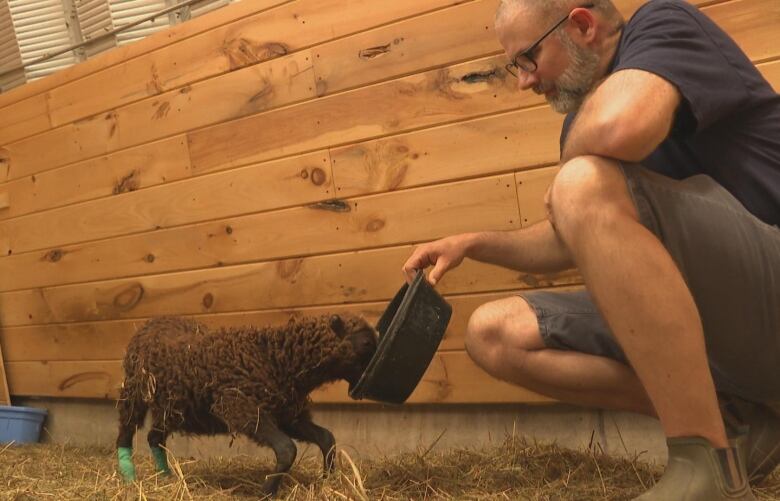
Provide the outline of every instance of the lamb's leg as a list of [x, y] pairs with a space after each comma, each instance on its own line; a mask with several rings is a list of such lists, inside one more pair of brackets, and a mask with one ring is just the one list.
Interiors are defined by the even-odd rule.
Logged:
[[274, 473], [267, 476], [262, 488], [265, 495], [274, 497], [282, 480], [283, 474], [289, 471], [297, 455], [297, 449], [291, 438], [281, 430], [267, 414], [259, 410], [258, 404], [251, 399], [242, 395], [231, 395], [219, 399], [212, 409], [213, 414], [223, 420], [231, 432], [239, 432], [251, 438], [259, 444], [270, 446], [274, 451], [276, 458], [276, 464]]
[[119, 428], [117, 442], [117, 448], [118, 468], [125, 482], [132, 482], [136, 480], [136, 474], [134, 465], [132, 459], [132, 448], [133, 438], [137, 428], [142, 427], [148, 409], [147, 405], [140, 399], [135, 399], [124, 387], [120, 393], [120, 398], [118, 402], [119, 418]]
[[295, 422], [284, 427], [284, 431], [288, 433], [292, 438], [311, 443], [317, 444], [321, 451], [323, 456], [325, 477], [333, 470], [335, 457], [335, 440], [333, 434], [325, 428], [313, 423], [310, 415], [307, 413], [298, 418]]
[[256, 434], [256, 440], [261, 443], [268, 444], [274, 451], [276, 458], [276, 465], [274, 474], [267, 476], [263, 486], [263, 492], [271, 496], [275, 495], [282, 479], [282, 474], [289, 471], [297, 455], [297, 450], [296, 446], [290, 437], [283, 432], [268, 418], [261, 421], [260, 428]]
[[147, 436], [147, 440], [154, 459], [157, 472], [166, 475], [170, 475], [170, 471], [167, 460], [166, 453], [164, 449], [165, 444], [168, 434], [163, 415], [153, 408], [152, 415], [152, 426]]

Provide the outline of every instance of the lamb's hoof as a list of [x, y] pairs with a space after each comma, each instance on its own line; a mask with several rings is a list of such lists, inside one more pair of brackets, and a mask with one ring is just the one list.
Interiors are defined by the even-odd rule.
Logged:
[[335, 449], [331, 449], [328, 453], [325, 458], [324, 465], [323, 477], [326, 478], [330, 476], [335, 470]]
[[136, 477], [135, 472], [133, 472], [127, 473], [120, 468], [120, 473], [125, 484], [132, 484], [136, 481]]
[[166, 452], [162, 448], [158, 447], [151, 447], [151, 451], [155, 462], [156, 471], [160, 476], [169, 477], [171, 476], [171, 472], [167, 461]]
[[134, 465], [132, 459], [132, 448], [121, 447], [117, 449], [118, 465], [118, 469], [125, 483], [129, 484], [136, 481], [136, 474]]
[[263, 499], [275, 499], [282, 479], [282, 475], [278, 474], [269, 474], [266, 478], [262, 488], [262, 493]]

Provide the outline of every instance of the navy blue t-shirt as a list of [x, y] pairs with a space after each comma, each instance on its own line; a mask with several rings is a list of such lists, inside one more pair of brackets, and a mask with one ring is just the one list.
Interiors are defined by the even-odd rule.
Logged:
[[[641, 163], [647, 168], [676, 179], [682, 179], [697, 174], [707, 174], [729, 191], [751, 212], [766, 223], [780, 226], [780, 97], [731, 38], [696, 8], [683, 0], [651, 0], [640, 8], [625, 26], [609, 73], [627, 69], [639, 69], [656, 74], [676, 86], [683, 98], [669, 136]], [[569, 114], [565, 120], [561, 137], [562, 147], [575, 114]]]

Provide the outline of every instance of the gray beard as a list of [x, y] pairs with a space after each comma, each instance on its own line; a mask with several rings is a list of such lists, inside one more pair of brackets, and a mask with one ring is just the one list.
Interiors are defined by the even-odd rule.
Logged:
[[578, 110], [596, 82], [599, 62], [599, 58], [596, 53], [580, 47], [573, 42], [565, 32], [560, 32], [560, 38], [569, 55], [570, 65], [554, 83], [557, 93], [547, 99], [553, 110], [559, 113], [566, 114]]

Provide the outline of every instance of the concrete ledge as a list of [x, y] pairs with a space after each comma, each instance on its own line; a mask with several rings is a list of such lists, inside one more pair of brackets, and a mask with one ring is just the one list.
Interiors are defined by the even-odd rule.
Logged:
[[[561, 405], [420, 405], [392, 406], [371, 404], [367, 405], [317, 405], [312, 409], [315, 421], [333, 432], [339, 445], [353, 455], [374, 457], [405, 451], [425, 450], [439, 438], [434, 450], [458, 447], [475, 447], [499, 443], [508, 435], [515, 434], [530, 440], [554, 442], [564, 447], [578, 449], [597, 446], [607, 453], [631, 457], [638, 455], [643, 460], [664, 463], [666, 458], [666, 447], [659, 423], [654, 419], [634, 414], [589, 410]], [[113, 446], [116, 439], [118, 415], [113, 401], [61, 399], [16, 399], [13, 404], [46, 408], [49, 412], [42, 441], [82, 446]], [[271, 457], [270, 451], [242, 437], [231, 440], [229, 436], [205, 437], [189, 437], [174, 434], [167, 444], [175, 456], [201, 458], [250, 454]], [[145, 428], [136, 435], [136, 448], [140, 451], [148, 451]], [[302, 445], [299, 452], [320, 454], [316, 448]]]

